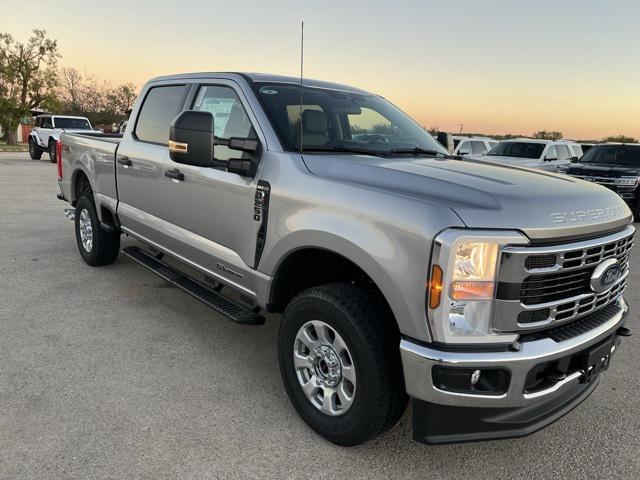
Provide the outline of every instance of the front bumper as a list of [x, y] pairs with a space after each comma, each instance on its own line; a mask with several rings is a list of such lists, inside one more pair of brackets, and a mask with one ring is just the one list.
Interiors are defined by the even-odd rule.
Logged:
[[[628, 308], [621, 296], [617, 301], [620, 309], [603, 323], [581, 335], [559, 342], [547, 337], [520, 343], [520, 350], [484, 352], [478, 351], [441, 350], [403, 339], [400, 346], [407, 392], [414, 400], [414, 435], [416, 440], [431, 443], [442, 443], [526, 435], [552, 422], [567, 412], [590, 394], [597, 384], [598, 378], [584, 384], [584, 372], [579, 370], [568, 372], [565, 378], [542, 390], [526, 393], [527, 376], [536, 366], [582, 352], [611, 337], [616, 346], [621, 342], [616, 332], [623, 324]], [[500, 368], [510, 371], [510, 381], [505, 393], [497, 395], [452, 392], [440, 389], [434, 383], [432, 372], [434, 366], [473, 368]]]

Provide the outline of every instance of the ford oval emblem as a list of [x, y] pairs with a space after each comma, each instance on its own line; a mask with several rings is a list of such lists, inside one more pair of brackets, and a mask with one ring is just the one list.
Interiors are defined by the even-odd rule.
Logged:
[[590, 281], [590, 285], [592, 290], [597, 293], [602, 293], [612, 288], [621, 279], [623, 272], [622, 267], [617, 259], [612, 258], [604, 261], [597, 266], [592, 275]]

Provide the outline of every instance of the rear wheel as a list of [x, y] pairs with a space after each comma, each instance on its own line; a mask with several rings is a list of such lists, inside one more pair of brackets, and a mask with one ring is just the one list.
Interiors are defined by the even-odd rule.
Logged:
[[32, 138], [29, 138], [28, 143], [29, 152], [31, 160], [40, 160], [42, 155], [42, 151]]
[[282, 318], [279, 336], [279, 363], [287, 394], [300, 415], [309, 426], [328, 440], [341, 445], [358, 445], [378, 435], [393, 426], [404, 412], [407, 402], [399, 353], [399, 335], [386, 308], [376, 296], [352, 284], [330, 284], [305, 290], [289, 304]]
[[93, 201], [90, 197], [83, 195], [77, 200], [75, 215], [75, 229], [77, 242], [80, 253], [84, 261], [91, 266], [100, 266], [110, 264], [114, 262], [118, 255], [120, 246], [120, 235], [116, 233], [108, 233], [101, 228], [97, 215], [95, 206]]
[[56, 141], [52, 139], [52, 140], [49, 141], [48, 148], [49, 160], [50, 158], [51, 163], [57, 163], [57, 162]]

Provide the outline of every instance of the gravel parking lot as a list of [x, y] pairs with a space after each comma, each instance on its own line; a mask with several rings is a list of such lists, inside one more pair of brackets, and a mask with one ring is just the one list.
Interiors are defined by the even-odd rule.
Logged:
[[[640, 478], [640, 334], [627, 339], [592, 397], [553, 425], [527, 438], [433, 447], [412, 442], [409, 411], [392, 431], [359, 448], [340, 448], [322, 439], [305, 426], [289, 403], [280, 380], [276, 354], [278, 317], [270, 317], [265, 327], [241, 327], [221, 318], [202, 304], [122, 256], [113, 265], [101, 268], [86, 267], [77, 253], [72, 223], [63, 217], [64, 204], [56, 199], [55, 166], [46, 160], [30, 161], [26, 154], [0, 153], [0, 407], [0, 479], [144, 479], [263, 478], [534, 478]], [[631, 281], [626, 295], [632, 309], [628, 325], [637, 330], [639, 306], [640, 248], [633, 253]]]

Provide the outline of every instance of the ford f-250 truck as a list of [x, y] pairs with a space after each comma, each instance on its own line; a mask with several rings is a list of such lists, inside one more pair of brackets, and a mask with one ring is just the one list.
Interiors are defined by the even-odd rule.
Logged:
[[460, 161], [452, 157], [424, 129], [382, 97], [349, 86], [261, 74], [207, 73], [161, 77], [150, 81], [140, 93], [124, 136], [63, 134], [60, 145], [59, 197], [71, 203], [80, 256], [91, 266], [111, 264], [119, 253], [121, 233], [137, 239], [123, 253], [239, 324], [258, 325], [264, 322], [263, 312], [281, 312], [278, 352], [283, 382], [291, 402], [309, 427], [341, 446], [359, 444], [394, 426], [412, 397], [414, 439], [436, 443], [525, 435], [551, 423], [586, 398], [594, 389], [623, 337], [631, 333], [623, 324], [628, 310], [623, 297], [634, 233], [630, 209], [613, 191], [570, 177], [526, 169]]

